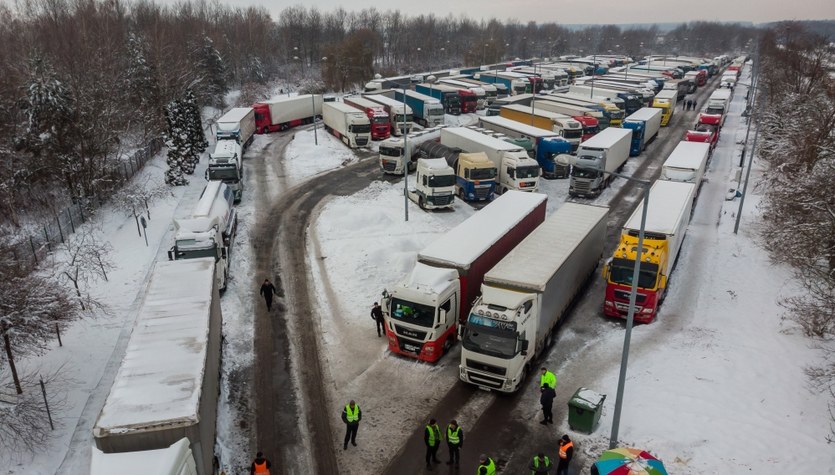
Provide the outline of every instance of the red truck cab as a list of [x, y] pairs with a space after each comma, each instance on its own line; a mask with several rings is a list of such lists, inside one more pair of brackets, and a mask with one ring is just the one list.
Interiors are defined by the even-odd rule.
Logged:
[[685, 134], [684, 141], [694, 142], [709, 143], [711, 151], [714, 149], [719, 137], [719, 128], [715, 125], [700, 123], [696, 125], [695, 130], [688, 130]]
[[372, 108], [367, 108], [365, 111], [371, 124], [371, 136], [372, 140], [382, 140], [390, 137], [391, 133], [391, 127], [388, 113], [381, 107], [376, 107]]
[[710, 113], [704, 111], [699, 114], [697, 122], [697, 126], [700, 124], [705, 124], [712, 125], [717, 127], [721, 127], [723, 120], [724, 114], [720, 114]]
[[696, 82], [699, 87], [703, 87], [706, 83], [708, 78], [708, 72], [705, 70], [699, 70], [697, 71]]
[[584, 116], [572, 116], [573, 119], [579, 122], [582, 126], [583, 130], [581, 140], [581, 142], [584, 142], [592, 137], [599, 132], [599, 122], [596, 118], [592, 117]]
[[477, 109], [477, 98], [476, 94], [472, 90], [466, 89], [458, 89], [458, 93], [460, 98], [461, 106], [461, 113], [476, 113]]

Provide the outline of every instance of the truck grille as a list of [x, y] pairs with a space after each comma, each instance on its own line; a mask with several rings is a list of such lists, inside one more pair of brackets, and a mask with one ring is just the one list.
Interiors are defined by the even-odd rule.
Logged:
[[576, 193], [581, 194], [587, 194], [590, 189], [590, 181], [580, 180], [575, 179], [573, 185], [574, 183], [574, 189]]
[[[625, 291], [621, 290], [615, 290], [614, 293], [615, 298], [621, 300], [628, 302], [630, 297], [630, 292]], [[646, 295], [638, 293], [636, 296], [636, 304], [643, 304], [646, 299]]]
[[426, 339], [427, 332], [415, 330], [398, 325], [395, 324], [395, 330], [398, 335], [400, 335], [422, 341]]
[[356, 140], [357, 145], [359, 146], [363, 146], [367, 145], [368, 141], [368, 138], [364, 137], [357, 137]]
[[447, 205], [452, 203], [453, 201], [453, 195], [441, 195], [439, 196], [432, 196], [431, 199], [432, 203], [436, 205]]
[[395, 162], [390, 162], [386, 161], [388, 162], [384, 162], [382, 166], [383, 170], [391, 172], [393, 172], [396, 168], [397, 163]]
[[469, 380], [473, 383], [482, 386], [498, 389], [502, 388], [505, 382], [501, 379], [491, 377], [469, 371], [467, 371], [467, 375]]
[[477, 187], [475, 190], [475, 195], [476, 199], [480, 200], [484, 200], [489, 198], [490, 187], [489, 186], [487, 187]]
[[466, 363], [467, 367], [491, 373], [503, 376], [507, 375], [506, 374], [506, 368], [500, 368], [480, 362], [468, 359], [467, 358]]
[[413, 353], [416, 355], [420, 355], [422, 350], [423, 343], [415, 342], [398, 338], [398, 344], [401, 352], [408, 353]]

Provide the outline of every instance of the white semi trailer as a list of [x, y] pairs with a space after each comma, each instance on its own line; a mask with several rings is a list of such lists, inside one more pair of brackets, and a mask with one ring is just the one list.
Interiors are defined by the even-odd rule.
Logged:
[[516, 190], [530, 192], [538, 191], [540, 170], [538, 162], [530, 157], [524, 149], [518, 146], [497, 138], [485, 135], [467, 128], [457, 127], [455, 128], [445, 128], [441, 130], [441, 143], [446, 146], [459, 148], [467, 152], [484, 152], [497, 168], [499, 172], [497, 191], [501, 193], [508, 190]]
[[572, 302], [591, 277], [602, 255], [606, 232], [608, 208], [572, 203], [563, 205], [508, 254], [485, 275], [481, 289], [481, 295], [473, 305], [464, 330], [459, 374], [461, 380], [485, 389], [509, 393], [518, 390], [532, 369], [532, 363], [553, 341], [555, 328], [563, 321]]
[[577, 153], [577, 157], [571, 172], [569, 191], [570, 196], [596, 197], [607, 187], [614, 177], [609, 173], [614, 172], [623, 166], [629, 157], [630, 146], [632, 134], [632, 130], [619, 128], [607, 128], [579, 146]]
[[322, 108], [323, 116], [323, 120], [326, 130], [341, 140], [347, 146], [351, 148], [364, 147], [368, 145], [371, 139], [371, 125], [367, 115], [363, 112], [355, 108], [341, 102], [324, 102]]
[[217, 141], [214, 151], [210, 153], [208, 166], [205, 177], [209, 180], [219, 180], [226, 184], [234, 193], [236, 203], [241, 201], [243, 189], [243, 176], [242, 155], [243, 151], [241, 145], [235, 140], [226, 140]]
[[[212, 475], [220, 367], [222, 318], [214, 272], [215, 261], [209, 257], [181, 262], [158, 262], [154, 267], [123, 358], [109, 393], [93, 427], [94, 447], [105, 455], [131, 453], [139, 459], [148, 457], [147, 451], [158, 451], [182, 444], [173, 456], [185, 458], [180, 468], [195, 467], [197, 475]], [[117, 473], [167, 474], [172, 467], [158, 467], [149, 462], [142, 472], [132, 472], [133, 467], [123, 466], [114, 471], [92, 472], [98, 475]], [[180, 441], [185, 437], [190, 455]], [[193, 473], [188, 471], [174, 471], [177, 475]], [[94, 456], [95, 469], [101, 460]]]
[[250, 107], [244, 108], [235, 108], [231, 109], [216, 121], [216, 140], [232, 139], [237, 140], [244, 150], [247, 148], [252, 141], [256, 130], [256, 122], [254, 109]]

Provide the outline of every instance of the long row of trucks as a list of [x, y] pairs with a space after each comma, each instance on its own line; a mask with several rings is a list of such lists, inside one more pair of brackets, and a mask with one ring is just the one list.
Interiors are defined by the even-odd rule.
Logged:
[[530, 140], [533, 145], [533, 157], [541, 167], [541, 175], [546, 178], [561, 178], [567, 176], [568, 168], [557, 164], [556, 156], [570, 154], [572, 150], [572, 144], [555, 132], [535, 127], [513, 120], [502, 117], [479, 117], [479, 126], [505, 134], [510, 137]]
[[360, 96], [346, 96], [342, 99], [344, 103], [357, 109], [364, 112], [368, 118], [371, 126], [371, 140], [383, 140], [390, 137], [391, 133], [391, 125], [389, 115], [383, 106], [364, 97]]
[[572, 152], [577, 150], [582, 138], [583, 132], [582, 125], [574, 119], [566, 115], [544, 110], [539, 108], [514, 104], [501, 107], [500, 116], [512, 120], [546, 130], [555, 132], [572, 145]]
[[445, 113], [452, 115], [460, 115], [462, 112], [462, 99], [459, 93], [458, 89], [441, 84], [421, 83], [423, 84], [416, 84], [414, 90], [419, 93], [435, 98], [439, 100], [444, 109]]

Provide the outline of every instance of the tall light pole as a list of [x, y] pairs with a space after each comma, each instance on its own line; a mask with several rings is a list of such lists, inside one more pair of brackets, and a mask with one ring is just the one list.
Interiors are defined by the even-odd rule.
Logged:
[[[596, 168], [579, 167], [575, 163], [574, 167], [583, 169], [596, 171], [603, 174], [607, 174], [638, 183], [643, 189], [643, 206], [634, 266], [630, 294], [628, 311], [617, 391], [609, 448], [613, 449], [617, 446], [620, 418], [622, 410], [623, 398], [631, 339], [631, 334], [634, 323], [634, 317], [636, 309], [637, 288], [639, 280], [647, 213], [652, 182], [613, 172], [609, 172]], [[563, 156], [558, 156], [557, 160], [560, 165], [569, 166], [569, 160]]]
[[[315, 98], [315, 94], [311, 94], [312, 114], [314, 137], [315, 145], [318, 146], [318, 141], [317, 126], [316, 117]], [[322, 62], [327, 61], [327, 57], [322, 57]]]
[[402, 113], [403, 120], [402, 125], [404, 146], [403, 147], [403, 165], [404, 187], [404, 211], [405, 221], [408, 222], [408, 162], [410, 159], [410, 155], [408, 151], [408, 134], [406, 131], [406, 116], [405, 112], [406, 108], [406, 88], [402, 88], [403, 94], [403, 115]]

